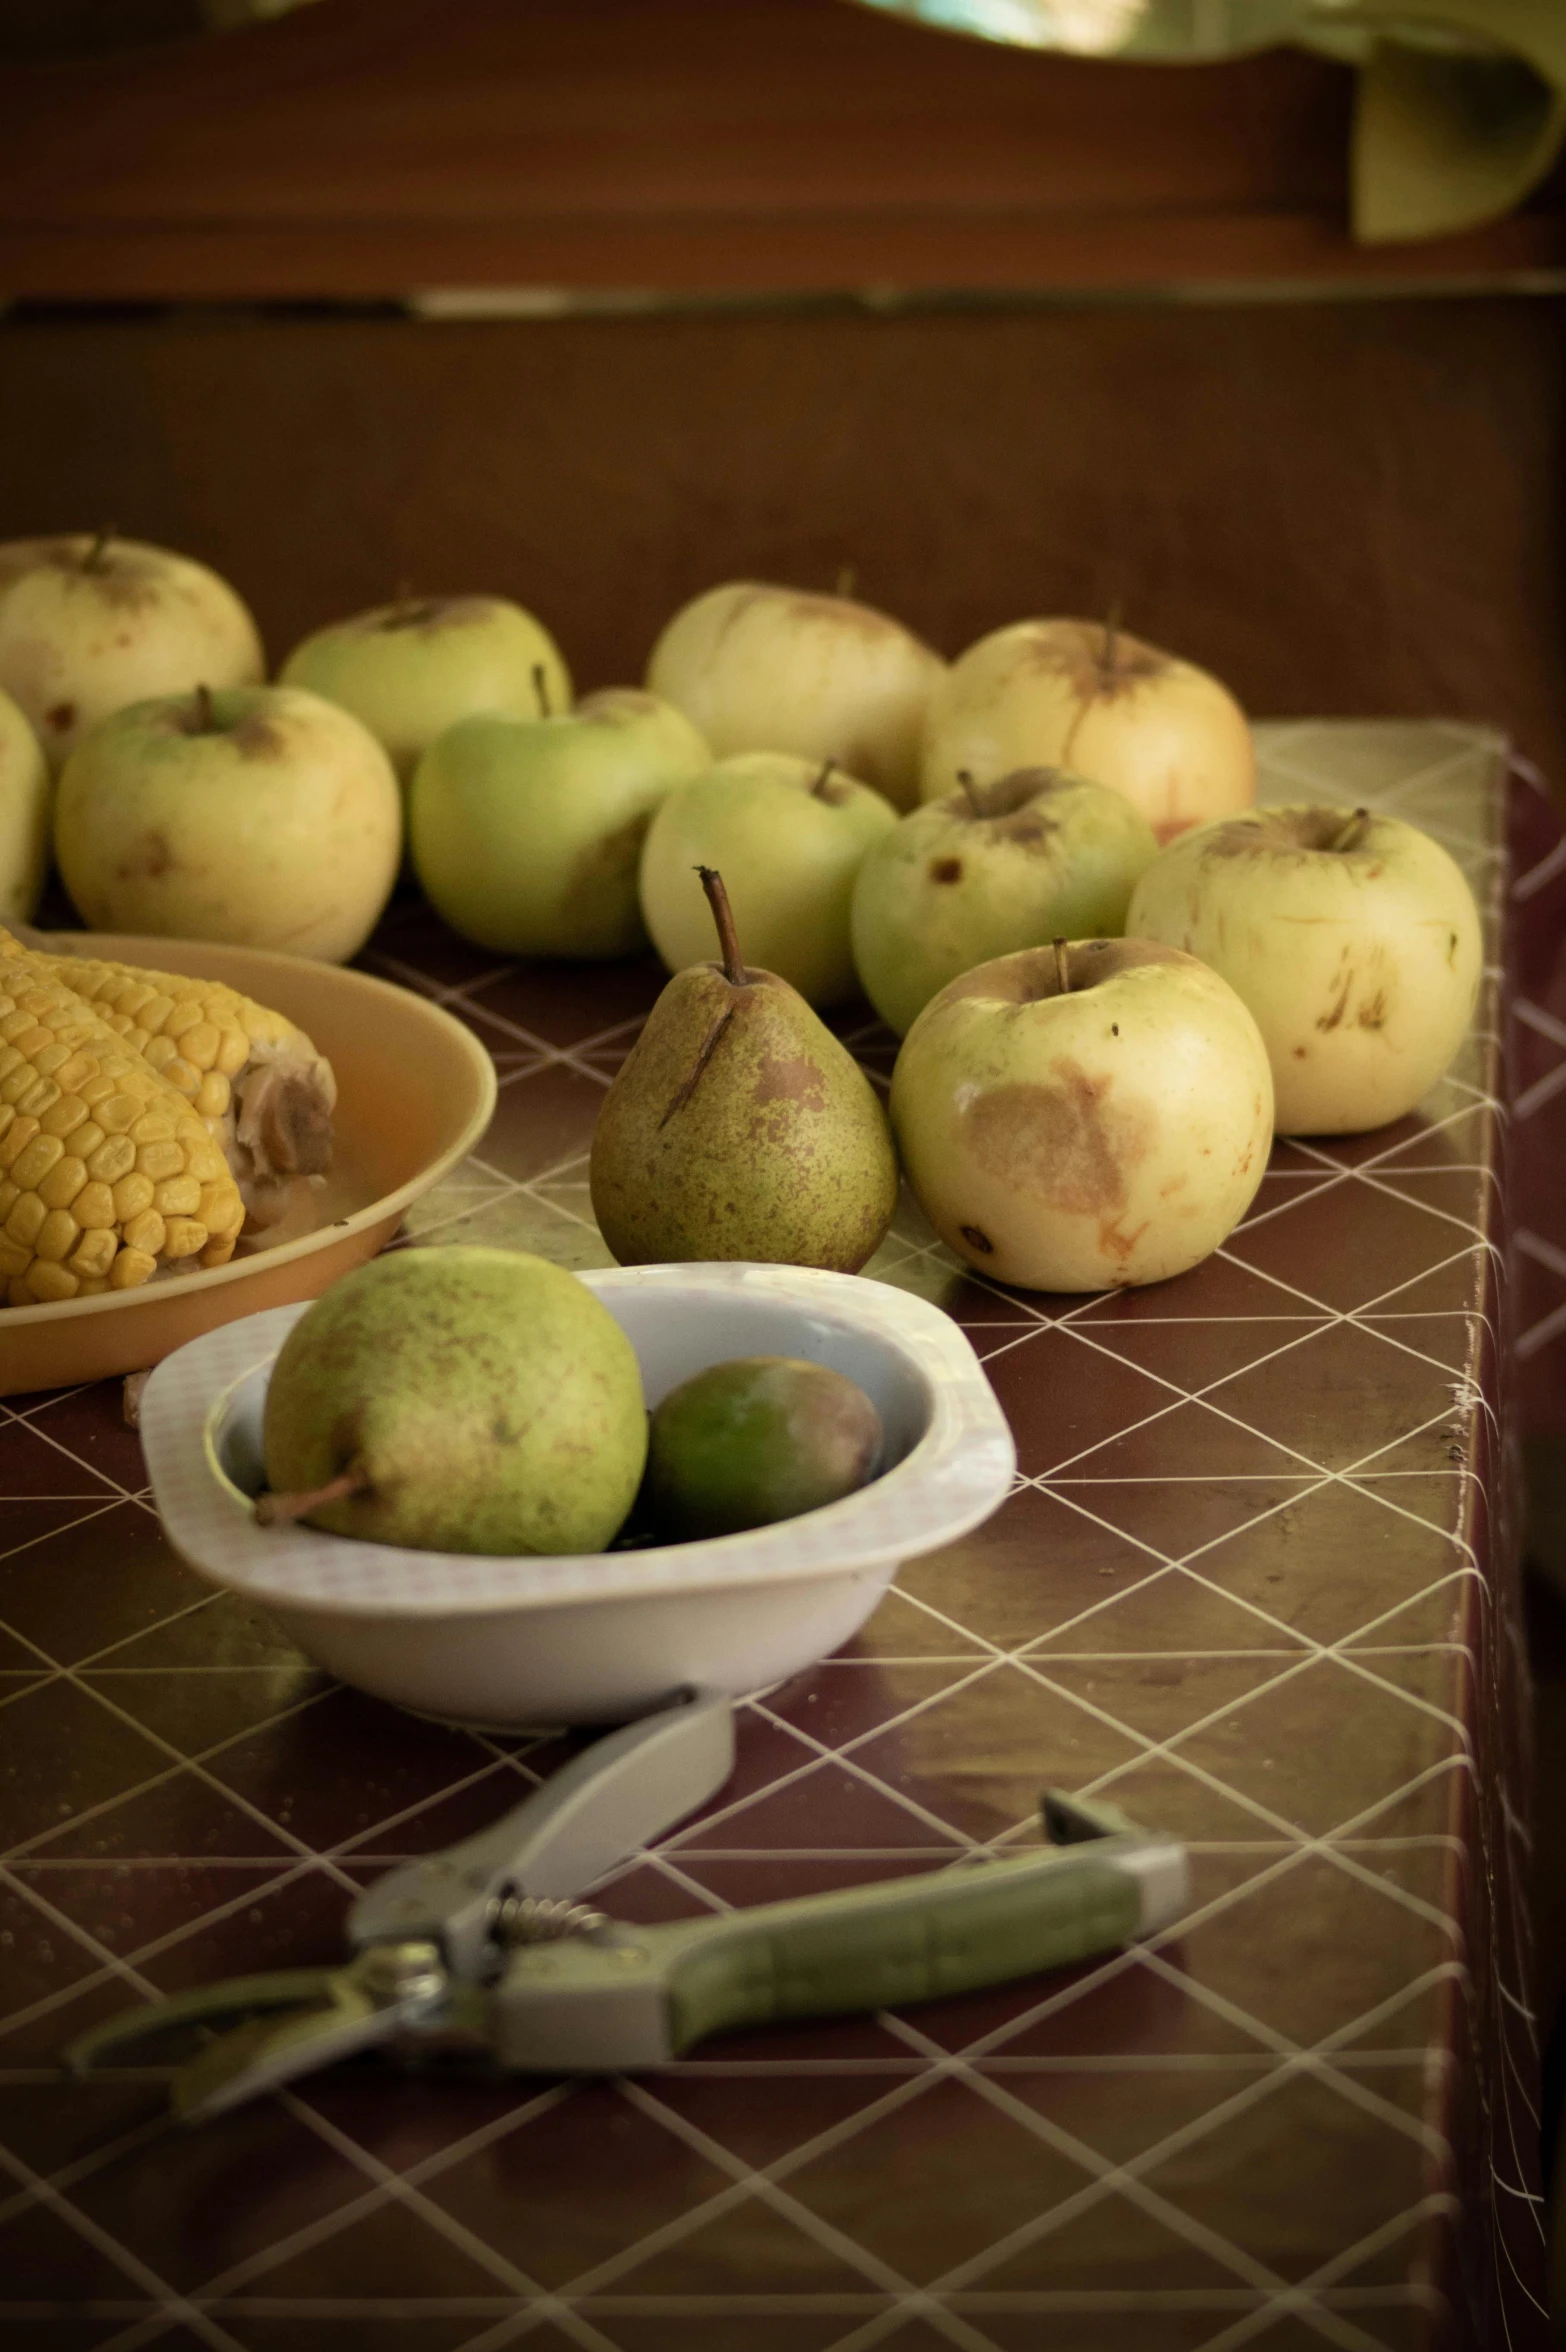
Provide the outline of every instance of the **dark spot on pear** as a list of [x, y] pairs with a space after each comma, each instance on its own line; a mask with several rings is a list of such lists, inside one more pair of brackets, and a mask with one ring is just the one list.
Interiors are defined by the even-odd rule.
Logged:
[[1293, 1050], [1294, 1058], [1302, 1059], [1307, 1058], [1307, 1048], [1301, 1045], [1297, 1045]]
[[963, 869], [961, 859], [954, 857], [947, 857], [932, 861], [929, 869], [930, 879], [937, 884], [954, 884], [961, 880]]
[[1118, 1024], [1111, 1024], [1111, 1032], [1112, 1036], [1118, 1037], [1120, 1033], [1119, 1031]]
[[962, 1238], [973, 1248], [984, 1254], [992, 1254], [994, 1246], [989, 1237], [980, 1229], [971, 1225], [965, 1225], [960, 1228]]
[[67, 700], [49, 708], [45, 714], [46, 724], [52, 729], [62, 732], [69, 730], [75, 723], [77, 715], [76, 704]]
[[1449, 966], [1454, 965], [1457, 948], [1459, 943], [1459, 934], [1454, 931], [1449, 934], [1449, 944], [1447, 954]]

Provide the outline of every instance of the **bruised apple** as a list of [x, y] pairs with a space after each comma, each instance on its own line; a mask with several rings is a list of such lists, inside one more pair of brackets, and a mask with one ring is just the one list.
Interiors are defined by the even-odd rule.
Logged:
[[1481, 925], [1467, 880], [1446, 850], [1408, 821], [1360, 809], [1303, 804], [1256, 810], [1203, 827], [1167, 847], [1137, 884], [1127, 918], [1127, 931], [1193, 952], [1230, 982], [1256, 1019], [1272, 1063], [1278, 1132], [1292, 1135], [1362, 1132], [1406, 1115], [1443, 1073], [1469, 1029], [1482, 969]]
[[890, 1111], [906, 1174], [941, 1239], [979, 1271], [1030, 1290], [1079, 1291], [1151, 1283], [1185, 1271], [1218, 1247], [1244, 1214], [1262, 1180], [1272, 1133], [1272, 1085], [1265, 1047], [1252, 1016], [1228, 984], [1192, 955], [1148, 941], [1099, 939], [1020, 951], [978, 967], [948, 985], [924, 1008], [904, 1041], [893, 1074]]

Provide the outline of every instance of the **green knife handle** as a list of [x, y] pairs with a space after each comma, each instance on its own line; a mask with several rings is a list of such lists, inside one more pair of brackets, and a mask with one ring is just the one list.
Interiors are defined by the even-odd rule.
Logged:
[[1125, 1944], [1147, 1924], [1143, 1885], [1130, 1853], [1147, 1854], [1146, 1839], [1112, 1837], [699, 1919], [529, 1947], [517, 1951], [492, 1997], [489, 2036], [501, 2065], [564, 2071], [612, 2071], [664, 2062], [714, 2032], [810, 2016], [868, 2010], [976, 1989], [1064, 1965]]

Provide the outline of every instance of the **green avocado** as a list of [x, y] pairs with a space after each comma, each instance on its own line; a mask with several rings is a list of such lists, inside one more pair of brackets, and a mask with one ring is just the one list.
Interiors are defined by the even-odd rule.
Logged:
[[877, 1472], [883, 1429], [874, 1403], [853, 1381], [826, 1366], [798, 1359], [762, 1356], [732, 1360], [706, 1368], [666, 1396], [651, 1415], [647, 1469], [636, 1516], [667, 1543], [731, 1534], [787, 1519], [833, 1502], [863, 1486]]

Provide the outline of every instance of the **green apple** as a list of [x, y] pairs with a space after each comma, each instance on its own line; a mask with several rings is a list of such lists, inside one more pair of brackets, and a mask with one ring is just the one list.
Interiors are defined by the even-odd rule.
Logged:
[[1265, 1171], [1272, 1130], [1272, 1081], [1265, 1047], [1254, 1020], [1230, 985], [1196, 958], [1148, 940], [1097, 940], [1010, 954], [960, 976], [926, 1006], [903, 1043], [894, 1070], [889, 1109], [906, 1173], [931, 1223], [950, 1248], [993, 1279], [1030, 1289], [1073, 1292], [1151, 1283], [1184, 1271], [1215, 1250], [1246, 1212]]
[[681, 608], [662, 631], [649, 660], [646, 685], [686, 711], [719, 758], [751, 751], [786, 751], [817, 762], [830, 758], [905, 809], [918, 799], [920, 731], [931, 692], [946, 670], [940, 656], [892, 617], [852, 600], [742, 581], [714, 588]]
[[401, 796], [384, 751], [357, 718], [298, 687], [239, 687], [212, 694], [204, 687], [189, 695], [140, 702], [103, 721], [74, 751], [56, 788], [55, 849], [61, 877], [81, 917], [91, 928], [271, 948], [325, 961], [345, 961], [361, 948], [391, 892], [400, 860]]
[[281, 682], [307, 688], [351, 711], [384, 746], [405, 790], [420, 757], [446, 729], [475, 714], [492, 712], [519, 719], [570, 709], [572, 686], [566, 665], [550, 633], [523, 607], [496, 596], [403, 599], [322, 628], [295, 647], [280, 671]]
[[710, 751], [684, 715], [655, 696], [632, 689], [608, 689], [582, 699], [573, 712], [548, 717], [473, 716], [446, 731], [418, 763], [409, 795], [409, 839], [413, 869], [440, 916], [468, 938], [503, 953], [598, 958], [632, 954], [648, 943], [638, 904], [638, 863], [654, 810], [673, 789], [710, 768]]
[[881, 795], [830, 764], [781, 752], [755, 752], [717, 761], [706, 773], [668, 796], [655, 815], [642, 853], [640, 887], [642, 912], [655, 947], [671, 972], [707, 962], [712, 948], [712, 920], [697, 869], [706, 865], [722, 872], [745, 959], [785, 979], [814, 1006], [835, 1004], [857, 992], [850, 933], [850, 908], [856, 873], [871, 843], [894, 829], [897, 814]]
[[1123, 793], [1144, 814], [1161, 843], [1198, 822], [1253, 804], [1257, 785], [1254, 750], [1245, 714], [1226, 688], [1213, 676], [1112, 626], [1072, 619], [1026, 620], [990, 634], [960, 656], [931, 696], [923, 740], [921, 794], [926, 800], [950, 794], [964, 769], [983, 782], [1023, 765], [1059, 765]]
[[108, 535], [81, 534], [0, 544], [0, 683], [27, 715], [56, 773], [88, 729], [131, 702], [192, 690], [203, 681], [211, 688], [256, 683], [264, 676], [264, 655], [253, 618], [232, 588], [204, 565], [162, 548]]
[[51, 781], [43, 751], [24, 713], [10, 696], [0, 690], [0, 923], [28, 923], [36, 908], [49, 869]]
[[1482, 970], [1482, 934], [1471, 890], [1450, 854], [1410, 822], [1345, 807], [1298, 805], [1257, 810], [1206, 825], [1169, 846], [1137, 884], [1127, 930], [1192, 952], [1224, 977], [1250, 1008], [1266, 1044], [1273, 1072], [1278, 1132], [1295, 1135], [1360, 1132], [1405, 1116], [1442, 1074], [1468, 1031]]
[[932, 996], [961, 973], [1014, 950], [1067, 938], [1120, 934], [1134, 882], [1158, 852], [1150, 826], [1122, 795], [1062, 770], [1021, 769], [987, 786], [973, 785], [913, 812], [872, 843], [858, 871], [852, 902], [852, 950], [862, 986], [884, 1021], [901, 1035]]

